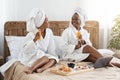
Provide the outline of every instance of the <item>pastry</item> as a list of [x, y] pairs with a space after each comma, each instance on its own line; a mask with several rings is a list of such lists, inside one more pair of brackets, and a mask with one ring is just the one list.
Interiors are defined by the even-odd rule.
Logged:
[[77, 39], [82, 39], [82, 35], [80, 31], [78, 31], [77, 34]]
[[66, 72], [71, 72], [72, 70], [73, 69], [67, 66], [64, 66], [58, 69], [61, 71]]

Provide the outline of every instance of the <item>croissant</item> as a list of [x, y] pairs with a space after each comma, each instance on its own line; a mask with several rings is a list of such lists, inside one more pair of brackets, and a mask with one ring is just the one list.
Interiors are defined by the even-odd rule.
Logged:
[[77, 39], [82, 39], [82, 35], [80, 31], [78, 31], [77, 34]]
[[58, 69], [65, 72], [70, 72], [72, 69], [70, 67], [64, 66]]

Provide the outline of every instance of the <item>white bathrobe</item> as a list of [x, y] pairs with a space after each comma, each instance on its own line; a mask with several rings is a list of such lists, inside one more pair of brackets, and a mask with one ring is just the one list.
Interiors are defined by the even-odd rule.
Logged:
[[79, 8], [76, 8], [73, 14], [73, 16], [76, 12], [79, 16], [81, 21], [80, 24], [80, 31], [82, 35], [82, 39], [85, 40], [86, 44], [81, 46], [79, 49], [75, 49], [75, 47], [78, 43], [77, 34], [78, 30], [73, 26], [71, 22], [72, 22], [72, 16], [70, 22], [70, 23], [68, 28], [64, 30], [62, 34], [62, 38], [64, 42], [61, 48], [62, 52], [61, 54], [61, 58], [64, 60], [77, 61], [75, 62], [81, 61], [85, 59], [89, 56], [89, 53], [84, 53], [83, 55], [83, 48], [87, 45], [91, 45], [92, 47], [92, 43], [90, 41], [90, 34], [84, 29], [83, 28], [85, 24], [86, 18], [86, 16], [84, 12], [81, 8], [77, 7]]
[[51, 29], [47, 28], [46, 30], [46, 34], [44, 38], [43, 39], [38, 41], [37, 41], [35, 44], [33, 40], [35, 36], [36, 35], [32, 32], [29, 32], [26, 37], [24, 46], [23, 47], [23, 48], [19, 54], [20, 54], [18, 59], [12, 59], [7, 62], [2, 66], [0, 67], [0, 71], [4, 76], [4, 73], [14, 62], [19, 61], [23, 64], [30, 67], [36, 60], [44, 56], [46, 56], [50, 59], [52, 58], [56, 60], [57, 63], [59, 60], [55, 52], [55, 46], [53, 37], [53, 33], [52, 33]]
[[92, 47], [92, 44], [89, 38], [90, 38], [90, 34], [84, 29], [81, 29], [80, 31], [82, 35], [82, 39], [85, 40], [86, 44], [81, 46], [80, 48], [75, 50], [75, 46], [78, 44], [78, 40], [76, 36], [77, 30], [76, 31], [74, 27], [69, 27], [63, 31], [62, 36], [63, 41], [65, 42], [63, 46], [61, 47], [62, 51], [61, 58], [64, 60], [77, 61], [75, 62], [81, 61], [85, 59], [89, 56], [89, 53], [83, 53], [85, 54], [82, 53], [83, 49], [86, 45], [91, 45]]
[[52, 58], [56, 60], [58, 63], [58, 58], [55, 52], [55, 46], [53, 37], [53, 33], [52, 33], [51, 29], [47, 28], [46, 30], [46, 34], [44, 38], [41, 40], [36, 41], [38, 42], [34, 42], [33, 40], [35, 36], [36, 35], [32, 32], [29, 33], [26, 37], [26, 42], [24, 46], [24, 48], [21, 53], [20, 58], [21, 63], [28, 66], [32, 66], [30, 65], [38, 59], [44, 56], [47, 56], [49, 59]]

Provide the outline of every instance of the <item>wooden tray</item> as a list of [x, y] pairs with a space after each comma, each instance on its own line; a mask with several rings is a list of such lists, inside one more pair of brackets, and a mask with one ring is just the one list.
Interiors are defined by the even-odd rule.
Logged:
[[94, 69], [92, 66], [91, 68], [85, 69], [81, 69], [77, 70], [75, 69], [71, 69], [73, 70], [69, 72], [65, 72], [58, 69], [52, 70], [50, 70], [50, 72], [64, 76], [75, 74], [78, 74], [84, 72], [90, 71]]

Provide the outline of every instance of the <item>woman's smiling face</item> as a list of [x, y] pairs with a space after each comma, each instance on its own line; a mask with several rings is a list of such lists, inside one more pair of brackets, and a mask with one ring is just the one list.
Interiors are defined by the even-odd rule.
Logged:
[[76, 12], [72, 17], [72, 25], [78, 30], [80, 30], [81, 29], [80, 24], [81, 26], [81, 21], [79, 16]]

